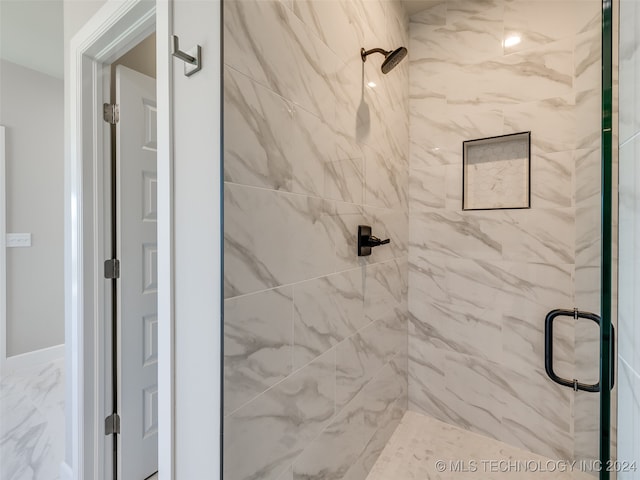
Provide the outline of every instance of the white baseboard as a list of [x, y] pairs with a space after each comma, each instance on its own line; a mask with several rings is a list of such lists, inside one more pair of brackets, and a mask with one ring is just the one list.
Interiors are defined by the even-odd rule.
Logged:
[[1, 371], [2, 375], [6, 375], [18, 370], [48, 363], [64, 358], [65, 354], [64, 344], [54, 346], [6, 358], [2, 360]]
[[71, 468], [67, 463], [63, 461], [60, 465], [60, 471], [59, 469], [60, 476], [60, 480], [73, 480], [73, 472]]

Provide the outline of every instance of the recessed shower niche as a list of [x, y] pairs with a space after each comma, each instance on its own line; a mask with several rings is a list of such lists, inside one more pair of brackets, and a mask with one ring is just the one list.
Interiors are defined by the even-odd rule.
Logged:
[[463, 210], [517, 209], [530, 208], [530, 132], [519, 133], [473, 140], [463, 141]]

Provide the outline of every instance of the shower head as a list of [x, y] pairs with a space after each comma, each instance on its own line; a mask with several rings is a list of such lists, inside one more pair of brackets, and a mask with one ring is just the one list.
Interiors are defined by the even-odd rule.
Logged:
[[382, 64], [381, 69], [384, 74], [386, 74], [390, 71], [407, 56], [408, 50], [404, 47], [400, 47], [395, 50], [389, 53], [386, 57]]
[[384, 74], [386, 74], [392, 70], [401, 61], [405, 58], [408, 52], [405, 47], [400, 47], [392, 51], [387, 51], [383, 49], [379, 48], [375, 48], [367, 51], [363, 48], [361, 50], [361, 57], [364, 63], [366, 62], [366, 58], [369, 54], [374, 53], [380, 53], [384, 55], [385, 59], [382, 64], [381, 69]]

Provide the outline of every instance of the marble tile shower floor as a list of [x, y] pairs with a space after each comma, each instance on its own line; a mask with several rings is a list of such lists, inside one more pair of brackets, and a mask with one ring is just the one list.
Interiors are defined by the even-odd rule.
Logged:
[[583, 472], [585, 465], [577, 464], [572, 466], [570, 462], [556, 461], [444, 423], [426, 416], [408, 410], [368, 476], [367, 480], [481, 480], [503, 479], [534, 480], [593, 480], [598, 478]]

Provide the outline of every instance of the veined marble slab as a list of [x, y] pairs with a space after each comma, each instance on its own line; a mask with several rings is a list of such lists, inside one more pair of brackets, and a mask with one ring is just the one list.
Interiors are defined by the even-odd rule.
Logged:
[[571, 462], [556, 461], [456, 427], [408, 410], [369, 474], [366, 480], [458, 480], [462, 478], [470, 480], [490, 480], [508, 478], [523, 480], [593, 480], [594, 477], [580, 470], [586, 465], [579, 463], [571, 467]]
[[0, 381], [0, 479], [5, 480], [57, 480], [59, 476], [59, 468], [64, 456], [64, 358], [51, 363], [19, 370], [3, 377]]

